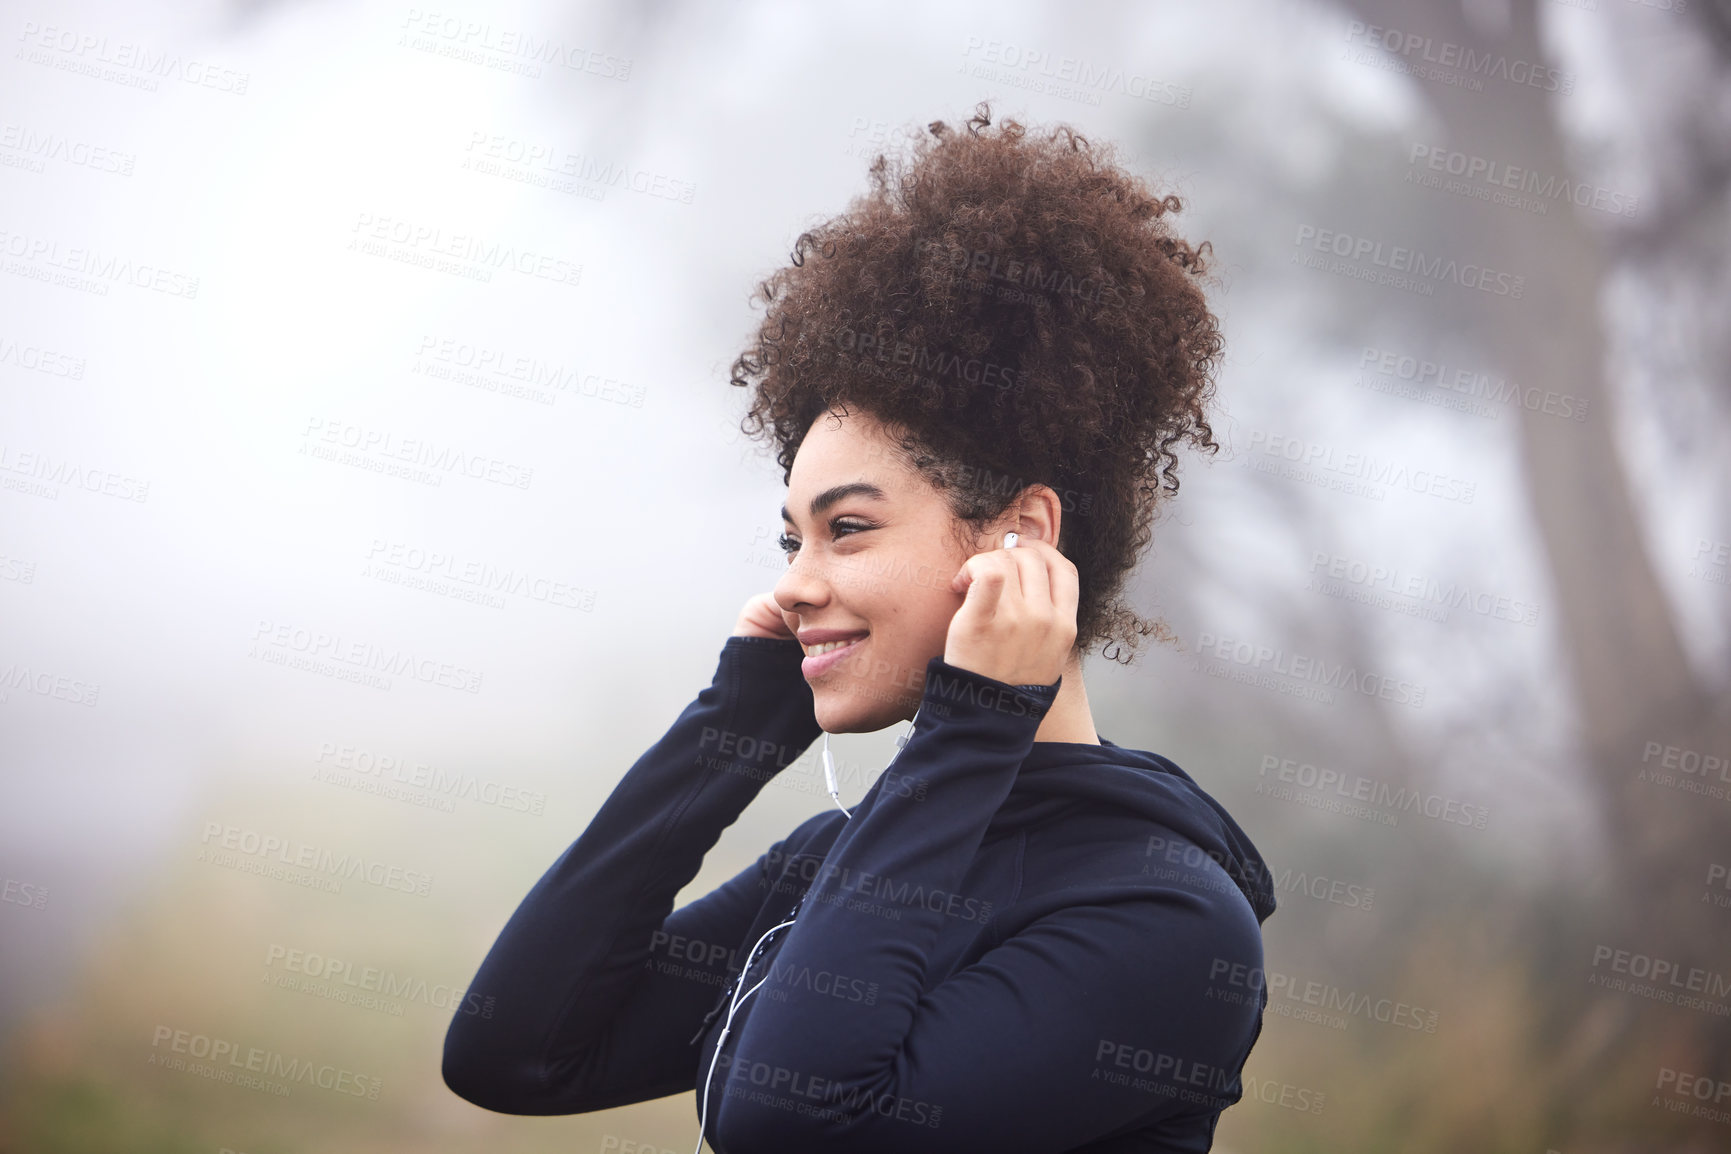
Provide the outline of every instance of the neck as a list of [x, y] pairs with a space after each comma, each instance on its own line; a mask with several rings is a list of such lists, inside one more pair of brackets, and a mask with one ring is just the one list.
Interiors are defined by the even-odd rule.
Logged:
[[1080, 657], [1073, 652], [1063, 672], [1059, 691], [1051, 708], [1043, 719], [1035, 734], [1034, 742], [1065, 742], [1089, 744], [1100, 744], [1089, 706], [1082, 674]]

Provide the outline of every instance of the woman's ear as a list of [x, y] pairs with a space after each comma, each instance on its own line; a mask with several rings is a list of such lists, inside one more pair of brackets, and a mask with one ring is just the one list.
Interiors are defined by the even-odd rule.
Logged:
[[1061, 500], [1050, 486], [1039, 484], [1024, 490], [1013, 510], [1013, 522], [1011, 527], [1023, 537], [1040, 540], [1056, 546], [1061, 525]]

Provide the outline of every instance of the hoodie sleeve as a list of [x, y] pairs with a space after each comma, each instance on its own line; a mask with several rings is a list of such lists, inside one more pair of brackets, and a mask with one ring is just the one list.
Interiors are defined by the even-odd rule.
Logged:
[[[1081, 876], [1028, 925], [940, 983], [928, 980], [927, 963], [941, 926], [968, 895], [957, 892], [995, 811], [1003, 804], [1057, 686], [1011, 686], [933, 658], [916, 727], [894, 768], [929, 784], [923, 799], [883, 790], [858, 811], [835, 842], [773, 964], [784, 975], [849, 973], [878, 984], [874, 1005], [792, 989], [755, 1003], [738, 1034], [714, 1126], [718, 1147], [764, 1154], [864, 1151], [1050, 1151], [1068, 1149], [1162, 1119], [1174, 1150], [1208, 1150], [1216, 1114], [1239, 1097], [1238, 1071], [1261, 1027], [1260, 995], [1228, 997], [1221, 966], [1261, 966], [1260, 929], [1247, 905], [1223, 876], [1216, 890], [1126, 877]], [[909, 901], [908, 893], [948, 897]]]
[[772, 775], [797, 758], [819, 733], [810, 689], [800, 673], [801, 647], [791, 640], [731, 636], [724, 645], [715, 676], [660, 740], [629, 769], [582, 833], [532, 888], [497, 936], [446, 1033], [441, 1072], [450, 1089], [479, 1106], [515, 1114], [579, 1113], [658, 1097], [695, 1087], [698, 1050], [691, 1039], [727, 977], [728, 964], [766, 894], [765, 867], [782, 843], [718, 889], [670, 914], [676, 895], [696, 874], [705, 855]]

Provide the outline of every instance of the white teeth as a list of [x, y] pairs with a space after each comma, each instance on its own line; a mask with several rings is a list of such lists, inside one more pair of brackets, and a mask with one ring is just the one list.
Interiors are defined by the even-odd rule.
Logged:
[[856, 637], [848, 640], [827, 642], [809, 646], [806, 651], [808, 656], [820, 655], [835, 649], [845, 647], [861, 639]]

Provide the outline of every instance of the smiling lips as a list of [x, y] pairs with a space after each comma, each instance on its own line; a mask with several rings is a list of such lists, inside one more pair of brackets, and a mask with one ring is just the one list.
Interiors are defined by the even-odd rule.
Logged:
[[867, 633], [836, 630], [811, 630], [800, 633], [798, 637], [807, 654], [802, 664], [802, 674], [809, 679], [817, 676], [831, 668], [852, 652], [867, 637]]

